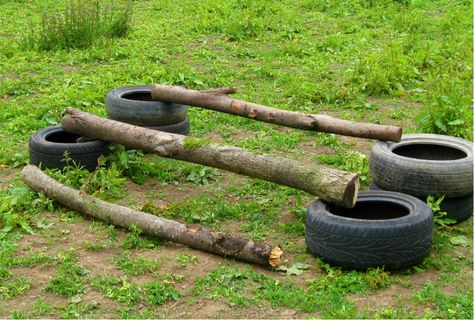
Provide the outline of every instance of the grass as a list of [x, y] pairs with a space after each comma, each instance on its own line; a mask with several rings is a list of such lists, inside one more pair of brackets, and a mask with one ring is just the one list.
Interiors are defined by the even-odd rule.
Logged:
[[124, 252], [119, 254], [114, 258], [114, 262], [118, 269], [122, 270], [126, 275], [131, 276], [136, 276], [148, 273], [157, 271], [162, 264], [158, 261], [154, 260], [150, 260], [142, 257], [136, 257], [132, 256], [129, 252]]
[[58, 258], [61, 262], [57, 268], [56, 273], [52, 278], [50, 282], [46, 287], [46, 291], [59, 295], [65, 296], [70, 298], [83, 292], [84, 290], [84, 285], [83, 276], [87, 274], [87, 271], [80, 266], [77, 262], [77, 257], [75, 252], [71, 251], [65, 253], [61, 253]]
[[[270, 271], [205, 254], [145, 236], [136, 226], [126, 230], [87, 219], [26, 188], [18, 176], [22, 166], [28, 163], [28, 139], [36, 130], [59, 122], [67, 105], [105, 117], [104, 99], [107, 91], [119, 86], [157, 83], [181, 85], [195, 89], [231, 86], [240, 88], [234, 97], [287, 110], [326, 114], [352, 120], [404, 126], [404, 133], [432, 132], [472, 139], [472, 7], [469, 1], [376, 0], [366, 1], [353, 0], [215, 1], [134, 1], [126, 24], [126, 35], [118, 37], [93, 31], [73, 34], [71, 39], [84, 35], [77, 48], [69, 48], [63, 40], [50, 38], [43, 50], [38, 42], [28, 50], [22, 41], [34, 30], [47, 38], [60, 20], [45, 25], [42, 17], [64, 13], [71, 1], [0, 1], [0, 150], [0, 301], [1, 318], [275, 318], [275, 311], [287, 311], [281, 318], [421, 318], [472, 319], [472, 220], [452, 226], [438, 213], [433, 250], [422, 264], [399, 271], [372, 270], [366, 271], [341, 270], [309, 255], [304, 244], [305, 208], [315, 198], [303, 192], [261, 181], [115, 146], [94, 174], [72, 166], [62, 171], [47, 171], [56, 179], [101, 198], [156, 215], [240, 234], [253, 240], [282, 245], [288, 269], [304, 266], [297, 273]], [[367, 161], [372, 141], [290, 129], [208, 110], [190, 107], [191, 136], [184, 141], [188, 149], [197, 149], [209, 143], [235, 145], [260, 153], [270, 153], [310, 163], [314, 162], [358, 173], [363, 187], [370, 183]], [[22, 306], [27, 297], [33, 307]], [[431, 205], [440, 207], [434, 198]]]
[[76, 48], [83, 49], [89, 47], [95, 42], [102, 38], [124, 37], [130, 28], [131, 0], [123, 4], [121, 9], [116, 3], [112, 2], [85, 0], [70, 0], [67, 6], [61, 14], [43, 14], [41, 21], [35, 32], [31, 32], [23, 38], [22, 45], [25, 49], [36, 49], [42, 51], [48, 51], [60, 49], [71, 49]]

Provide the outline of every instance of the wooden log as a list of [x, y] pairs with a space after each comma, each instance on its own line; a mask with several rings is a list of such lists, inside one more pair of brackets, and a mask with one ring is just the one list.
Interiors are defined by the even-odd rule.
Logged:
[[264, 154], [256, 154], [242, 148], [216, 145], [201, 139], [192, 138], [181, 135], [162, 132], [102, 118], [69, 107], [65, 110], [67, 114], [62, 121], [63, 129], [73, 133], [106, 141], [119, 143], [125, 146], [158, 154], [159, 156], [176, 159], [209, 166], [269, 181], [302, 190], [317, 196], [322, 199], [346, 207], [353, 207], [355, 203], [359, 186], [358, 175], [315, 164], [307, 165], [295, 160]]
[[330, 116], [318, 114], [307, 114], [274, 108], [231, 98], [228, 95], [236, 92], [236, 88], [232, 87], [226, 88], [220, 88], [203, 91], [190, 90], [182, 87], [157, 84], [152, 87], [151, 93], [152, 99], [200, 107], [235, 115], [266, 122], [299, 129], [322, 132], [333, 133], [348, 136], [398, 142], [401, 139], [402, 131], [401, 127], [364, 123], [338, 119]]
[[255, 243], [238, 236], [210, 230], [203, 227], [186, 225], [176, 221], [167, 219], [106, 202], [62, 184], [48, 176], [36, 166], [28, 165], [23, 168], [21, 176], [26, 185], [35, 191], [45, 193], [48, 197], [62, 205], [90, 217], [102, 220], [117, 226], [129, 228], [134, 224], [147, 234], [165, 239], [207, 252], [266, 266], [278, 266], [283, 252], [280, 247], [262, 243]]

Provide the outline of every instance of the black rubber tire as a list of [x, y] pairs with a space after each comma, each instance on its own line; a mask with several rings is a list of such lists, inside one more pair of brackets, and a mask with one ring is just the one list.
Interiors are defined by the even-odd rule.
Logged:
[[144, 126], [147, 128], [160, 131], [178, 134], [184, 135], [188, 135], [190, 132], [190, 123], [188, 118], [186, 118], [186, 119], [178, 123], [169, 125], [157, 126]]
[[[473, 215], [473, 194], [471, 194], [466, 196], [454, 198], [444, 198], [440, 205], [440, 210], [447, 213], [447, 217], [456, 220], [456, 223], [459, 223], [468, 219]], [[369, 190], [385, 190], [372, 182], [369, 186]], [[426, 198], [418, 198], [421, 200], [426, 202]]]
[[77, 164], [92, 172], [98, 166], [98, 159], [101, 155], [105, 155], [109, 153], [108, 144], [100, 140], [90, 140], [79, 143], [75, 141], [81, 136], [66, 132], [59, 126], [56, 125], [41, 129], [32, 135], [29, 140], [29, 146], [30, 162], [37, 166], [41, 165], [46, 168], [56, 168], [63, 169], [67, 164], [63, 160], [65, 151], [69, 152], [69, 157]]
[[108, 118], [127, 123], [140, 126], [158, 126], [174, 124], [181, 122], [187, 118], [187, 106], [177, 104], [151, 100], [151, 85], [140, 85], [138, 86], [131, 86], [115, 88], [108, 93], [106, 97], [105, 105]]
[[[305, 235], [307, 247], [313, 254], [322, 258], [333, 264], [347, 268], [364, 269], [383, 266], [387, 269], [398, 269], [419, 263], [430, 253], [433, 241], [433, 222], [432, 211], [425, 203], [414, 197], [400, 193], [383, 191], [360, 191], [354, 209], [344, 209], [320, 200], [312, 202], [307, 211]], [[399, 217], [391, 209], [403, 210], [407, 215]], [[346, 217], [348, 212], [350, 217], [356, 215], [361, 218]], [[386, 217], [383, 219], [376, 219], [376, 217]]]
[[425, 134], [412, 134], [410, 135], [403, 135], [401, 141], [397, 143], [384, 141], [377, 142], [373, 147], [369, 158], [370, 172], [375, 184], [387, 190], [399, 192], [419, 197], [425, 197], [429, 195], [440, 196], [445, 195], [445, 198], [462, 197], [473, 193], [473, 160], [472, 143], [462, 139], [443, 135]]

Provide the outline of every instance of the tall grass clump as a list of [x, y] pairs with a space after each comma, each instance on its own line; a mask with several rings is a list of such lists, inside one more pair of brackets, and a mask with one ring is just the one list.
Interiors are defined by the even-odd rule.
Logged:
[[121, 2], [113, 1], [104, 2], [99, 0], [71, 0], [61, 14], [43, 14], [40, 26], [33, 32], [26, 36], [23, 40], [23, 47], [30, 49], [36, 49], [42, 51], [66, 49], [83, 49], [90, 46], [99, 39], [104, 38], [115, 38], [125, 36], [130, 29], [131, 25], [131, 0], [126, 0]]
[[459, 137], [470, 140], [473, 140], [473, 110], [472, 103], [470, 99], [454, 95], [440, 95], [442, 96], [435, 97], [428, 105], [423, 112], [418, 115], [416, 119], [419, 123], [417, 130], [420, 132], [441, 134]]

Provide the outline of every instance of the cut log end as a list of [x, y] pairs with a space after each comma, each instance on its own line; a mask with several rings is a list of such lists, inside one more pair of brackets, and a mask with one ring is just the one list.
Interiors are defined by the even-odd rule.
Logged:
[[283, 254], [283, 253], [282, 249], [278, 246], [274, 248], [273, 248], [269, 256], [268, 264], [273, 267], [278, 267], [281, 263], [281, 258]]
[[396, 142], [400, 142], [402, 134], [403, 129], [400, 127], [394, 127], [393, 130], [392, 136], [393, 140], [392, 141]]
[[357, 200], [358, 193], [359, 189], [359, 179], [358, 175], [354, 175], [352, 179], [350, 180], [345, 189], [343, 196], [343, 206], [348, 208], [352, 208], [354, 207]]

